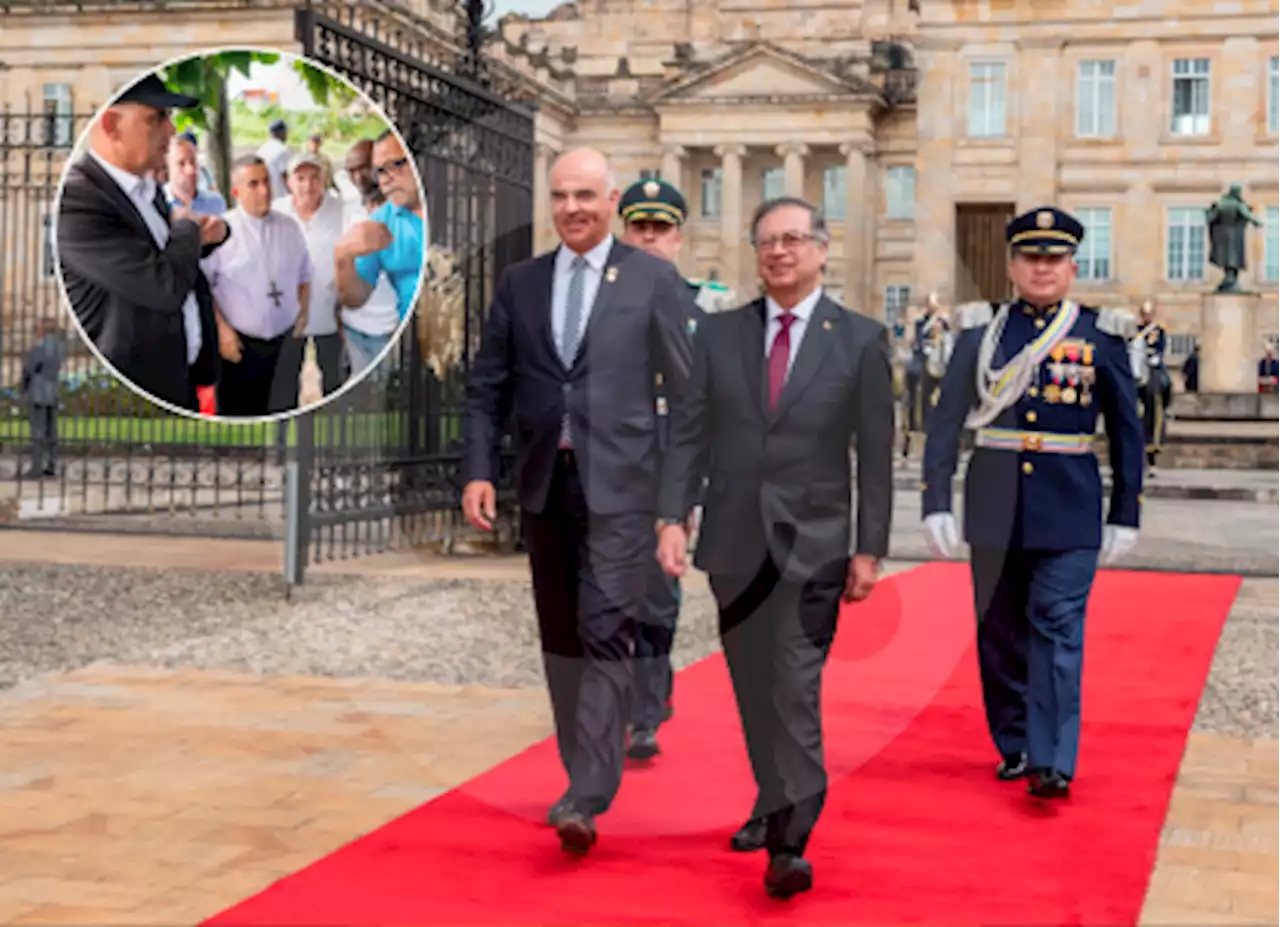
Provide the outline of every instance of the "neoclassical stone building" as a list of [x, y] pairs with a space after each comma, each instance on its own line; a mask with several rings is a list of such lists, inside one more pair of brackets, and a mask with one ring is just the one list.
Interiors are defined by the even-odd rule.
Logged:
[[[938, 288], [949, 300], [1004, 295], [1002, 224], [1014, 213], [1050, 201], [1077, 212], [1087, 226], [1078, 299], [1133, 306], [1154, 296], [1175, 332], [1196, 332], [1202, 296], [1220, 277], [1208, 263], [1202, 212], [1230, 182], [1241, 182], [1254, 209], [1269, 224], [1253, 236], [1246, 285], [1264, 294], [1258, 336], [1277, 332], [1277, 11], [1277, 0], [1162, 0], [1116, 4], [1099, 0], [825, 0], [577, 0], [536, 21], [515, 15], [503, 19], [492, 53], [534, 75], [545, 90], [539, 115], [539, 177], [555, 153], [578, 143], [599, 146], [611, 154], [624, 182], [655, 173], [680, 185], [691, 204], [684, 271], [716, 275], [746, 292], [755, 282], [745, 223], [763, 197], [795, 191], [824, 206], [832, 230], [830, 285], [851, 308], [884, 317]], [[544, 204], [538, 215], [537, 243], [547, 247], [555, 238]]]

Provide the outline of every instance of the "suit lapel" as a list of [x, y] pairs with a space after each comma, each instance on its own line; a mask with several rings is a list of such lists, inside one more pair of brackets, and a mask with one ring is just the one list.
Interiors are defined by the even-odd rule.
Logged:
[[618, 276], [617, 263], [623, 259], [629, 249], [621, 244], [615, 239], [603, 264], [599, 284], [573, 364], [573, 369], [577, 369], [584, 361], [587, 356], [588, 341], [593, 333], [608, 315], [616, 289]]
[[770, 425], [780, 419], [797, 400], [817, 372], [832, 342], [834, 323], [840, 310], [823, 295], [816, 304], [804, 331], [798, 354], [785, 382], [778, 404], [770, 419]]
[[764, 300], [757, 300], [750, 308], [742, 311], [741, 338], [740, 353], [742, 358], [748, 391], [753, 400], [754, 405], [763, 420], [767, 420], [769, 412], [768, 405], [768, 375], [764, 345], [766, 331], [765, 318], [766, 310]]
[[552, 320], [553, 290], [555, 262], [559, 247], [541, 256], [534, 262], [531, 271], [530, 292], [535, 300], [541, 300], [535, 307], [535, 316], [538, 330], [547, 349], [555, 361], [559, 363], [559, 353], [555, 338]]
[[109, 198], [116, 204], [121, 214], [131, 222], [139, 233], [145, 236], [146, 240], [154, 242], [151, 232], [142, 216], [133, 202], [124, 192], [111, 176], [106, 173], [93, 158], [85, 155], [79, 163], [81, 171]]

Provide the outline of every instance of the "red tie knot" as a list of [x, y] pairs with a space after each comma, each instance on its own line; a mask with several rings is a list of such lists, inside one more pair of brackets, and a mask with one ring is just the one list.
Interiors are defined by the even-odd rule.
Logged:
[[779, 315], [778, 319], [783, 333], [789, 332], [791, 325], [797, 320], [797, 316], [789, 310]]

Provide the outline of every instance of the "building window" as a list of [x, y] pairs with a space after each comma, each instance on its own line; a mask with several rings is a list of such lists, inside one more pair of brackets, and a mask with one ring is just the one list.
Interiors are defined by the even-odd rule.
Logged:
[[897, 321], [904, 320], [910, 296], [910, 286], [901, 284], [890, 284], [885, 286], [884, 292], [885, 322], [891, 329]]
[[762, 199], [767, 201], [783, 196], [785, 192], [785, 180], [784, 171], [780, 168], [770, 168], [763, 171], [762, 182]]
[[1075, 256], [1079, 265], [1078, 279], [1090, 281], [1105, 281], [1111, 278], [1111, 268], [1110, 264], [1112, 232], [1112, 217], [1110, 208], [1087, 208], [1076, 211], [1076, 216], [1085, 228], [1084, 238]]
[[847, 168], [842, 165], [825, 168], [823, 175], [823, 213], [829, 220], [843, 220], [846, 216], [847, 190]]
[[1170, 333], [1168, 336], [1168, 354], [1175, 356], [1184, 357], [1190, 354], [1196, 340], [1197, 335], [1190, 333]]
[[661, 180], [661, 174], [660, 170], [652, 169], [640, 169], [638, 178], [640, 181]]
[[1206, 58], [1176, 59], [1173, 63], [1173, 97], [1171, 131], [1174, 135], [1187, 136], [1199, 136], [1208, 135], [1210, 131], [1210, 60]]
[[914, 216], [915, 190], [915, 169], [911, 166], [896, 165], [888, 167], [885, 173], [885, 217], [893, 220], [912, 220]]
[[1266, 251], [1264, 258], [1262, 279], [1268, 282], [1275, 282], [1280, 281], [1280, 207], [1270, 206], [1266, 208], [1264, 244]]
[[1083, 60], [1078, 65], [1076, 96], [1076, 136], [1084, 138], [1108, 138], [1115, 135], [1116, 65], [1115, 60]]
[[1006, 84], [1006, 65], [1001, 62], [971, 62], [970, 69], [969, 136], [976, 138], [1004, 136], [1005, 132]]
[[706, 218], [718, 218], [721, 213], [722, 191], [722, 168], [701, 170], [700, 198], [701, 202], [701, 217]]
[[1269, 59], [1268, 90], [1268, 130], [1270, 134], [1280, 134], [1280, 57], [1273, 56]]
[[1204, 278], [1205, 262], [1205, 244], [1206, 234], [1204, 209], [1197, 207], [1178, 207], [1169, 209], [1167, 231], [1167, 261], [1166, 280], [1173, 282], [1188, 282], [1199, 281]]
[[42, 205], [41, 210], [41, 263], [40, 280], [45, 281], [55, 280], [55, 268], [53, 242], [53, 221], [51, 205]]
[[70, 147], [74, 141], [74, 119], [72, 103], [71, 85], [63, 83], [49, 83], [43, 85], [43, 112], [50, 117], [47, 140], [49, 144], [58, 147]]

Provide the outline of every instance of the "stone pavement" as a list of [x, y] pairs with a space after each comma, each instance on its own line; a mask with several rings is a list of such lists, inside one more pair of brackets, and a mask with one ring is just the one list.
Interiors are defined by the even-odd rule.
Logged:
[[[191, 925], [477, 774], [551, 732], [542, 688], [456, 686], [353, 677], [267, 676], [213, 669], [98, 663], [21, 682], [0, 695], [0, 924]], [[1230, 722], [1232, 689], [1212, 682], [1184, 757], [1144, 908], [1143, 925], [1276, 924], [1277, 896], [1277, 746], [1274, 717], [1235, 729]], [[39, 546], [29, 532], [0, 532], [0, 575], [41, 552], [64, 564], [83, 562], [119, 568], [163, 567], [171, 573], [195, 565], [212, 576], [230, 571], [278, 572], [278, 546], [270, 543], [66, 535]], [[523, 558], [449, 560], [404, 552], [319, 566], [311, 607], [323, 607], [332, 589], [368, 579], [389, 586], [462, 577], [509, 585], [528, 580]], [[1280, 602], [1273, 579], [1246, 581], [1235, 610], [1272, 636], [1237, 641], [1247, 648], [1274, 647], [1274, 624]]]

